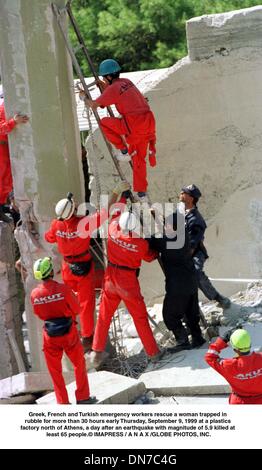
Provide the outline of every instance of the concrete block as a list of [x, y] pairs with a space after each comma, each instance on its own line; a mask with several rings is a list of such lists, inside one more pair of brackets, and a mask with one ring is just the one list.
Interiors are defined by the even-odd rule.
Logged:
[[[132, 403], [141, 395], [146, 392], [145, 385], [141, 380], [137, 380], [106, 371], [88, 373], [91, 395], [96, 397], [98, 400], [98, 404], [128, 404]], [[45, 405], [56, 404], [55, 393], [51, 393], [40, 398], [36, 402], [40, 405]], [[75, 381], [67, 386], [67, 390], [69, 395], [69, 399], [72, 404], [76, 404], [75, 395]]]
[[189, 405], [187, 406], [196, 405], [227, 405], [228, 403], [228, 395], [215, 395], [213, 396], [177, 396], [173, 397], [174, 399], [173, 404], [176, 403], [179, 405]]
[[17, 404], [34, 404], [36, 399], [36, 396], [32, 394], [24, 394], [26, 395], [21, 395], [9, 398], [1, 399], [0, 400], [0, 405]]
[[152, 404], [159, 404], [163, 406], [170, 405], [174, 406], [175, 405], [184, 405], [188, 406], [201, 405], [212, 405], [210, 406], [219, 405], [228, 405], [228, 395], [213, 395], [211, 396], [203, 395], [201, 396], [160, 396], [155, 398]]
[[260, 47], [259, 36], [259, 30], [261, 33], [261, 25], [262, 13], [261, 4], [250, 8], [211, 15], [205, 15], [191, 19], [187, 23], [187, 34], [189, 57], [193, 60], [198, 60], [221, 54], [223, 56], [227, 56], [234, 49], [239, 49], [247, 46], [255, 48]]
[[[0, 399], [22, 394], [26, 394], [30, 393], [43, 391], [48, 390], [53, 390], [53, 384], [49, 373], [41, 372], [26, 372], [6, 378], [0, 381]], [[70, 382], [74, 379], [74, 374], [70, 372], [71, 373], [63, 373], [66, 383]]]
[[229, 392], [229, 387], [225, 379], [207, 365], [204, 360], [204, 354], [207, 350], [202, 348], [197, 350], [182, 351], [175, 354], [166, 354], [158, 364], [150, 364], [140, 378], [145, 384], [146, 388], [153, 391], [157, 395], [171, 396], [172, 395], [196, 395], [219, 394], [224, 394]]

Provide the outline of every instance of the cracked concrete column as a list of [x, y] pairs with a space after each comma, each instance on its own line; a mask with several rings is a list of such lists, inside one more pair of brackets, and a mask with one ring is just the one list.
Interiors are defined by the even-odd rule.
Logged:
[[22, 371], [26, 362], [26, 357], [23, 343], [22, 330], [22, 320], [19, 308], [18, 294], [16, 282], [15, 263], [15, 255], [14, 240], [12, 236], [12, 229], [10, 225], [0, 221], [0, 312], [0, 379], [2, 379]]
[[[26, 291], [26, 316], [29, 328], [29, 338], [33, 371], [46, 369], [42, 352], [41, 323], [33, 315], [30, 304], [29, 296], [34, 284], [32, 273], [32, 265], [34, 260], [48, 253], [55, 254], [54, 248], [43, 241], [43, 234], [54, 215], [54, 206], [70, 190], [78, 201], [84, 201], [80, 141], [76, 116], [71, 63], [51, 8], [51, 0], [42, 0], [38, 3], [27, 0], [0, 0], [1, 15], [0, 20], [0, 43], [6, 47], [1, 47], [0, 58], [3, 85], [5, 94], [5, 107], [8, 118], [18, 111], [31, 117], [29, 123], [14, 130], [9, 137], [9, 143], [16, 201], [22, 216], [22, 223], [16, 234], [24, 264], [28, 271], [25, 287]], [[66, 1], [56, 0], [57, 7], [63, 7]]]

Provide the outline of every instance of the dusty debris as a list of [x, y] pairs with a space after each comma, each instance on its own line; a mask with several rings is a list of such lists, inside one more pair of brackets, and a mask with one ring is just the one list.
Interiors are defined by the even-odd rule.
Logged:
[[251, 323], [262, 322], [262, 282], [248, 283], [246, 291], [241, 291], [231, 297], [231, 304], [229, 308], [224, 310], [220, 308], [212, 302], [208, 302], [200, 306], [208, 322], [212, 323], [217, 322], [221, 325], [228, 326], [232, 326], [245, 321]]

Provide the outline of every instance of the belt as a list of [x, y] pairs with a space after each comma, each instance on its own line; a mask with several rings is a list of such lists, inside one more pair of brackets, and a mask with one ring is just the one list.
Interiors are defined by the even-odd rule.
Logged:
[[132, 268], [125, 266], [118, 265], [114, 264], [109, 261], [108, 262], [108, 266], [109, 266], [120, 269], [124, 270], [133, 271], [138, 271], [136, 270], [140, 268]]
[[67, 262], [67, 259], [71, 260], [73, 259], [82, 257], [86, 255], [87, 254], [89, 254], [89, 250], [86, 250], [86, 251], [77, 255], [68, 255], [64, 256], [64, 258]]
[[8, 145], [8, 142], [6, 141], [1, 141], [0, 139], [0, 145]]

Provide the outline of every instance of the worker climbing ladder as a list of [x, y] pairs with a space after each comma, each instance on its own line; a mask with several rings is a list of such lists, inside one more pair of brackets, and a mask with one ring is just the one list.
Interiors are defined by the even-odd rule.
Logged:
[[[92, 61], [74, 16], [71, 7], [71, 2], [69, 1], [63, 9], [59, 9], [55, 4], [52, 4], [52, 8], [56, 18], [59, 27], [64, 39], [67, 49], [69, 53], [76, 73], [81, 83], [83, 89], [86, 95], [90, 99], [92, 99], [89, 89], [96, 82], [101, 92], [103, 91], [99, 82], [99, 78]], [[110, 144], [106, 138], [102, 129], [101, 128], [101, 122], [99, 114], [96, 109], [93, 112], [112, 160], [115, 167], [121, 180], [124, 181], [126, 180], [125, 176]], [[95, 81], [88, 85], [86, 84], [84, 76], [76, 56], [78, 50], [82, 51], [92, 73], [94, 77]], [[65, 18], [68, 18], [77, 38], [79, 45], [76, 50], [73, 49], [67, 34], [65, 23]], [[158, 227], [162, 227], [162, 222], [154, 212], [150, 212], [156, 221]], [[114, 114], [110, 106], [106, 106], [109, 116], [114, 117]], [[135, 199], [131, 191], [130, 193], [130, 199], [133, 204]], [[149, 205], [151, 206], [151, 202], [148, 196]], [[132, 169], [132, 162], [129, 163]]]

